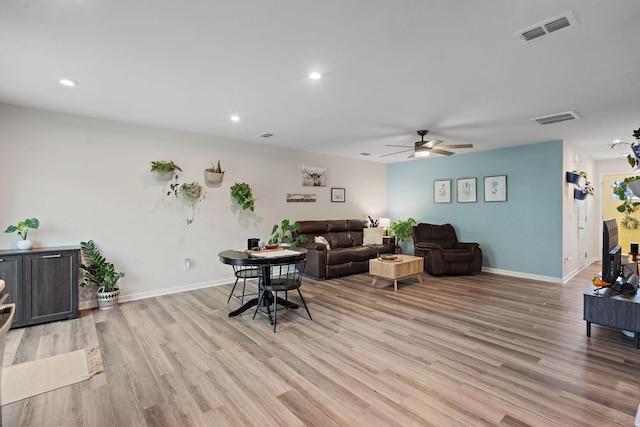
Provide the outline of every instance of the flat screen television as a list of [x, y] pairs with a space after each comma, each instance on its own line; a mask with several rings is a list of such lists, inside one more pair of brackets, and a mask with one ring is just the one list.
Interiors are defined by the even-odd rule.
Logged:
[[622, 255], [622, 248], [618, 243], [618, 229], [616, 219], [614, 219], [603, 221], [603, 243], [602, 266], [602, 280], [611, 284], [615, 283], [620, 274]]

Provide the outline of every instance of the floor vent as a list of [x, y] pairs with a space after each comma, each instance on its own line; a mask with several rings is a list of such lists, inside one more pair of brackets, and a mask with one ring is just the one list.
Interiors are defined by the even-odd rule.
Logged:
[[550, 115], [542, 116], [530, 119], [542, 125], [546, 125], [566, 121], [579, 119], [576, 113], [572, 111], [565, 111], [567, 112], [558, 113]]
[[535, 25], [526, 28], [515, 33], [515, 35], [525, 42], [528, 42], [561, 30], [569, 28], [577, 25], [577, 21], [572, 11], [568, 11], [558, 16], [554, 17]]

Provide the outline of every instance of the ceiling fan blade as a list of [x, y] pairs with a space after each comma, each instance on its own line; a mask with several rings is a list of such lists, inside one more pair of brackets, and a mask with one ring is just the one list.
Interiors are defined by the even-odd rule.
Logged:
[[404, 150], [392, 153], [381, 155], [378, 157], [384, 157], [393, 155], [413, 150], [413, 148], [411, 148], [407, 150]]
[[391, 145], [387, 144], [384, 146], [393, 147], [398, 147], [407, 148], [411, 148], [413, 147], [401, 145]]
[[451, 155], [455, 154], [455, 153], [450, 151], [442, 150], [438, 148], [434, 148], [434, 149], [429, 150], [433, 153], [450, 156]]
[[473, 148], [473, 144], [458, 144], [456, 145], [439, 145], [438, 148]]
[[433, 147], [443, 142], [444, 141], [440, 140], [434, 139], [436, 140], [431, 140], [424, 142], [426, 143], [422, 145], [425, 147], [430, 148], [435, 148]]

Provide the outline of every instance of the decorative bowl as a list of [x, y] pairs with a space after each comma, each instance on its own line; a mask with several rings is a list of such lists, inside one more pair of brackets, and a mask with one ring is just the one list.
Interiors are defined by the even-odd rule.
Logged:
[[265, 248], [268, 249], [274, 249], [278, 248], [279, 245], [276, 243], [268, 243], [270, 244], [265, 244]]

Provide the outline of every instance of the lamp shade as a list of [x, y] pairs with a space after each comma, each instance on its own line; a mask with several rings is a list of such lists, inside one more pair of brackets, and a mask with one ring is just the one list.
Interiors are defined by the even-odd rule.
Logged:
[[388, 228], [390, 225], [390, 218], [380, 218], [379, 221], [379, 227], [386, 228]]

